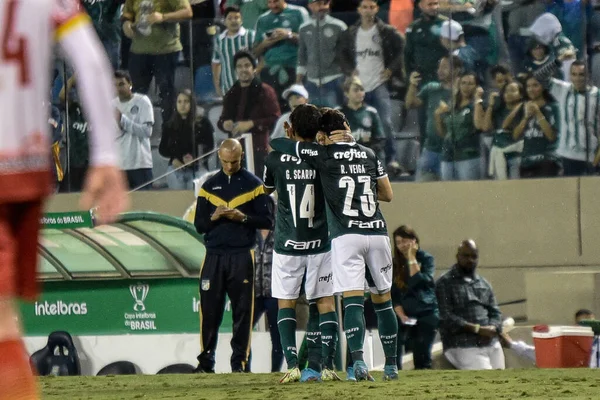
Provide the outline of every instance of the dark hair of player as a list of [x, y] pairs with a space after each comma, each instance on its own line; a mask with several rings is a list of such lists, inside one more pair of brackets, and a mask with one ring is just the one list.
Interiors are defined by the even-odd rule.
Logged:
[[321, 112], [317, 107], [311, 104], [304, 104], [296, 107], [290, 115], [290, 122], [295, 135], [305, 139], [314, 141], [320, 129]]
[[124, 70], [116, 70], [114, 73], [114, 78], [119, 79], [123, 79], [130, 84], [132, 84], [132, 80], [130, 75], [129, 72], [128, 72]]
[[344, 114], [340, 111], [335, 109], [329, 108], [321, 108], [321, 117], [320, 130], [324, 133], [329, 136], [333, 131], [340, 130], [346, 130], [345, 126], [348, 122]]

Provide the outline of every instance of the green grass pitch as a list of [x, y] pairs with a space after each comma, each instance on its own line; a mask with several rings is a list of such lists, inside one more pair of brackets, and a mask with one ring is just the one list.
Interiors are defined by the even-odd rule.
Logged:
[[119, 400], [140, 399], [217, 400], [221, 399], [236, 400], [272, 399], [276, 400], [365, 399], [488, 399], [600, 399], [600, 371], [588, 369], [551, 370], [535, 369], [499, 371], [402, 371], [398, 382], [383, 382], [381, 373], [374, 372], [375, 382], [297, 383], [284, 385], [278, 384], [279, 374], [157, 375], [90, 377], [41, 377], [43, 399], [52, 400]]

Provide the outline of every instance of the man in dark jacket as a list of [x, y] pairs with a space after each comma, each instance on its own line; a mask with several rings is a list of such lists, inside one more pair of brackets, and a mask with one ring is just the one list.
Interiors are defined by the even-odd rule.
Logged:
[[421, 73], [422, 85], [438, 80], [436, 76], [439, 60], [449, 52], [442, 45], [440, 39], [441, 24], [448, 19], [439, 15], [439, 0], [422, 0], [419, 4], [419, 8], [421, 12], [421, 17], [415, 20], [408, 28], [406, 32], [406, 45], [404, 52], [407, 77], [414, 71]]
[[243, 372], [247, 364], [250, 347], [250, 338], [253, 321], [254, 283], [254, 264], [252, 248], [256, 245], [256, 229], [271, 229], [273, 224], [272, 204], [264, 192], [263, 184], [257, 177], [241, 167], [243, 153], [241, 144], [236, 139], [226, 139], [220, 146], [218, 155], [223, 169], [210, 178], [202, 185], [197, 202], [194, 224], [198, 233], [203, 233], [206, 250], [206, 255], [200, 274], [200, 295], [201, 351], [197, 372], [214, 372], [215, 356], [219, 329], [223, 316], [226, 293], [231, 302], [233, 315], [233, 328], [231, 366], [232, 372]]
[[255, 77], [256, 67], [256, 60], [249, 52], [239, 51], [234, 57], [234, 63], [238, 80], [225, 95], [223, 102], [223, 110], [217, 126], [224, 132], [229, 132], [233, 137], [248, 132], [252, 133], [254, 153], [254, 174], [262, 174], [265, 159], [268, 153], [268, 140], [272, 129], [281, 113], [276, 93], [272, 88]]
[[498, 336], [502, 333], [502, 316], [497, 304], [495, 296], [490, 284], [476, 272], [479, 252], [476, 243], [472, 240], [463, 240], [457, 251], [457, 263], [436, 281], [436, 294], [439, 306], [440, 318], [440, 333], [445, 357], [457, 369], [468, 370], [505, 369], [505, 359]]
[[380, 115], [386, 136], [386, 146], [385, 150], [387, 163], [393, 162], [396, 153], [393, 145], [390, 94], [388, 88], [388, 83], [393, 77], [403, 81], [403, 56], [404, 40], [395, 28], [383, 22], [376, 17], [379, 8], [376, 0], [362, 0], [359, 4], [358, 10], [360, 21], [353, 25], [342, 35], [338, 49], [340, 64], [346, 76], [358, 75], [365, 89], [365, 102], [376, 108]]

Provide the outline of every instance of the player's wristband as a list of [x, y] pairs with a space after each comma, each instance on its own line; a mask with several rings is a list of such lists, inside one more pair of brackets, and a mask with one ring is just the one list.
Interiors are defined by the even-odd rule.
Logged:
[[480, 329], [480, 325], [478, 324], [475, 325], [474, 333], [477, 334], [478, 334]]

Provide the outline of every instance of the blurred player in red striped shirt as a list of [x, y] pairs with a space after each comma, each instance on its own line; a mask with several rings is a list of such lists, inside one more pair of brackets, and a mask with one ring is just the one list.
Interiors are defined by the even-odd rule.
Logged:
[[113, 85], [111, 68], [87, 15], [83, 13], [77, 0], [1, 0], [0, 5], [0, 400], [32, 400], [40, 398], [21, 339], [21, 332], [16, 304], [16, 298], [31, 300], [39, 294], [36, 279], [38, 233], [44, 201], [51, 191], [51, 179], [47, 106], [49, 94], [50, 66], [53, 43], [58, 43], [74, 67], [78, 76], [80, 92], [88, 120], [94, 128], [91, 143], [91, 164], [81, 201], [81, 208], [99, 207], [97, 218], [100, 223], [112, 222], [128, 205], [124, 178], [118, 167], [118, 159], [115, 141], [117, 134], [114, 111], [111, 107]]

